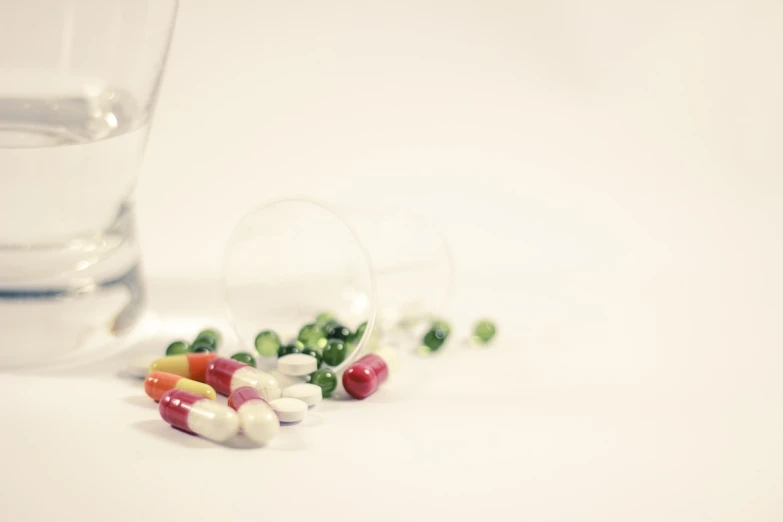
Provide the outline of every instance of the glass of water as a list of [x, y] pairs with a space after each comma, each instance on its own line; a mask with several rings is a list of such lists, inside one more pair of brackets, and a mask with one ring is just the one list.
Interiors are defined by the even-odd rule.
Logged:
[[166, 59], [177, 10], [177, 0], [43, 0], [32, 2], [0, 2], [0, 271], [0, 368], [34, 365], [65, 359], [130, 330], [140, 317], [145, 302], [140, 270], [140, 254], [134, 231], [133, 207], [130, 197], [138, 175]]

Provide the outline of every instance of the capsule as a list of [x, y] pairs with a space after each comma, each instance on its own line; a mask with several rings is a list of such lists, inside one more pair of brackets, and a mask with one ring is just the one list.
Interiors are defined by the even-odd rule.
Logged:
[[269, 401], [279, 398], [282, 393], [278, 382], [274, 377], [264, 372], [233, 359], [217, 358], [207, 364], [205, 382], [214, 388], [218, 393], [228, 396], [233, 391], [241, 387], [249, 386], [256, 389], [262, 398]]
[[343, 374], [342, 380], [343, 386], [347, 393], [356, 399], [364, 399], [376, 391], [382, 383], [386, 381], [390, 372], [390, 367], [394, 366], [396, 356], [396, 352], [390, 348], [384, 348], [375, 353], [367, 355], [363, 357], [350, 366]]
[[200, 382], [205, 382], [205, 374], [208, 363], [217, 357], [217, 353], [194, 353], [171, 356], [157, 359], [150, 364], [149, 372], [160, 371], [180, 376]]
[[238, 414], [229, 407], [191, 392], [179, 389], [172, 389], [162, 395], [159, 405], [159, 411], [162, 418], [172, 426], [188, 433], [195, 434], [210, 440], [218, 442], [227, 441], [238, 433], [240, 423]]
[[168, 391], [174, 389], [179, 389], [188, 391], [212, 400], [216, 400], [216, 392], [211, 386], [181, 376], [160, 371], [156, 371], [149, 374], [145, 381], [145, 391], [149, 397], [156, 401], [160, 401], [161, 397]]
[[228, 398], [228, 406], [237, 412], [239, 416], [240, 426], [244, 434], [253, 441], [259, 444], [265, 444], [272, 440], [279, 432], [280, 423], [277, 415], [270, 405], [263, 399], [255, 388], [246, 386], [235, 389]]

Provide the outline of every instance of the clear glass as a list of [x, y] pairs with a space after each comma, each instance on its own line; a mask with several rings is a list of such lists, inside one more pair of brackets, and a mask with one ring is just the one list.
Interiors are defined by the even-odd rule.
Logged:
[[133, 205], [130, 198], [140, 168], [177, 10], [177, 0], [44, 0], [32, 2], [5, 2], [0, 5], [0, 171], [4, 180], [0, 196], [0, 345], [0, 368], [41, 364], [72, 354], [97, 332], [111, 336], [128, 331], [136, 322], [143, 308], [144, 291], [139, 268], [139, 250], [134, 231]]
[[363, 322], [368, 323], [365, 335], [341, 367], [345, 366], [374, 344], [389, 341], [398, 347], [415, 346], [422, 325], [445, 313], [451, 297], [453, 272], [450, 252], [443, 237], [429, 221], [408, 214], [349, 209], [334, 209], [315, 201], [304, 199], [287, 199], [260, 206], [248, 213], [235, 228], [225, 254], [223, 274], [228, 311], [236, 333], [244, 349], [252, 351], [255, 337], [261, 330], [274, 330], [284, 343], [295, 339], [301, 326], [313, 322], [319, 313], [328, 312], [353, 331]]

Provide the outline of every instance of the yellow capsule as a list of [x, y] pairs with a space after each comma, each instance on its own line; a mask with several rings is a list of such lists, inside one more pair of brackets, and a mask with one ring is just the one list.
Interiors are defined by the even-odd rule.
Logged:
[[216, 400], [216, 392], [211, 386], [177, 375], [159, 371], [155, 371], [148, 375], [145, 381], [145, 391], [147, 395], [157, 402], [168, 391], [174, 389], [179, 389], [191, 392], [202, 396], [212, 400]]
[[211, 360], [217, 357], [217, 353], [211, 352], [205, 353], [186, 354], [170, 356], [158, 359], [152, 362], [149, 368], [149, 372], [160, 371], [180, 376], [200, 382], [205, 382], [205, 377], [206, 367]]

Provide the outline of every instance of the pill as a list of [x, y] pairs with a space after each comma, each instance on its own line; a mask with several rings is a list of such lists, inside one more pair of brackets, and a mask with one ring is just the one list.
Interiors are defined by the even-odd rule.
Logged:
[[330, 368], [322, 368], [310, 375], [310, 382], [315, 385], [319, 386], [322, 390], [322, 396], [325, 398], [331, 396], [334, 391], [337, 387], [338, 382], [336, 374]]
[[291, 423], [301, 421], [305, 417], [308, 407], [306, 403], [298, 399], [292, 398], [280, 398], [269, 402], [269, 404], [273, 409], [281, 422]]
[[300, 383], [288, 387], [283, 390], [281, 395], [285, 398], [292, 398], [301, 400], [309, 406], [313, 406], [322, 401], [322, 391], [321, 387], [314, 384], [306, 383]]
[[300, 353], [286, 355], [278, 359], [277, 366], [278, 371], [284, 374], [292, 376], [299, 376], [308, 375], [312, 373], [317, 369], [318, 363], [317, 359], [310, 355]]
[[173, 341], [167, 348], [165, 353], [167, 356], [174, 355], [189, 353], [191, 350], [190, 346], [187, 342], [183, 341]]
[[189, 433], [198, 435], [210, 440], [221, 442], [228, 440], [238, 433], [240, 423], [238, 414], [229, 407], [185, 390], [174, 389], [165, 393], [160, 399], [159, 410], [161, 417], [172, 426]]
[[357, 399], [363, 399], [375, 392], [378, 388], [388, 377], [389, 371], [389, 367], [384, 359], [384, 355], [389, 356], [388, 354], [380, 353], [366, 355], [350, 366], [343, 374], [342, 382], [344, 388], [348, 394]]
[[214, 388], [219, 393], [227, 396], [239, 387], [248, 386], [255, 388], [264, 399], [268, 401], [276, 399], [281, 396], [279, 383], [272, 375], [235, 360], [226, 358], [215, 358], [207, 364], [205, 382]]
[[149, 374], [145, 381], [145, 391], [149, 397], [158, 402], [167, 391], [174, 389], [179, 389], [188, 391], [209, 399], [216, 400], [216, 395], [215, 390], [209, 385], [177, 375], [159, 371], [156, 371]]
[[263, 399], [255, 388], [249, 387], [240, 387], [233, 391], [228, 398], [228, 406], [237, 412], [239, 416], [240, 426], [244, 434], [253, 441], [259, 444], [264, 444], [272, 440], [279, 433], [280, 422], [274, 409]]
[[149, 372], [158, 371], [179, 375], [183, 377], [201, 382], [205, 382], [205, 373], [208, 363], [218, 355], [214, 353], [193, 353], [171, 356], [157, 359], [149, 365]]

